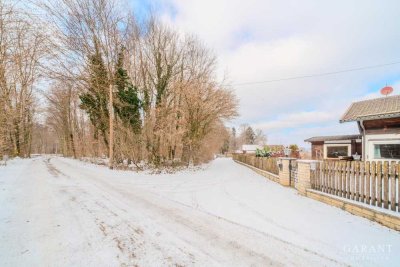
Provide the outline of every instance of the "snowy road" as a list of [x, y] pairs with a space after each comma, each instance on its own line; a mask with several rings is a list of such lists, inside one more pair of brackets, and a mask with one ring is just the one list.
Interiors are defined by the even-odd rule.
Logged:
[[6, 167], [0, 167], [0, 266], [228, 266], [265, 266], [269, 265], [334, 266], [348, 265], [369, 266], [396, 266], [400, 260], [400, 233], [299, 195], [293, 190], [271, 182], [229, 159], [219, 159], [200, 170], [158, 175], [118, 171], [111, 171], [106, 168], [59, 157], [39, 157], [27, 160], [14, 160]]

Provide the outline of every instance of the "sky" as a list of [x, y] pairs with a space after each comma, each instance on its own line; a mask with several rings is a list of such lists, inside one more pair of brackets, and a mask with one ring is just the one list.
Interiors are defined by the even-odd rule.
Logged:
[[145, 17], [150, 10], [158, 14], [162, 20], [181, 32], [196, 35], [218, 57], [218, 78], [227, 77], [230, 84], [240, 101], [239, 117], [229, 125], [236, 126], [247, 123], [256, 128], [262, 129], [267, 136], [269, 144], [298, 144], [309, 148], [303, 139], [320, 135], [351, 134], [359, 132], [355, 123], [339, 123], [340, 118], [352, 102], [369, 98], [380, 97], [379, 90], [386, 85], [392, 86], [395, 94], [400, 94], [400, 64], [394, 64], [382, 67], [331, 75], [264, 83], [253, 83], [264, 81], [337, 71], [396, 62], [400, 62], [400, 21], [397, 14], [400, 9], [400, 1], [355, 0], [351, 1], [287, 0], [275, 1], [261, 0], [130, 0], [134, 11], [140, 17]]

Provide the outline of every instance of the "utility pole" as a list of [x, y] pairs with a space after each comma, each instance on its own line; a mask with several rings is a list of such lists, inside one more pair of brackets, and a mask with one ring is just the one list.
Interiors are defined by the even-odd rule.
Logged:
[[113, 102], [113, 86], [111, 83], [109, 86], [109, 168], [112, 169], [113, 169], [113, 164], [114, 158], [113, 159], [114, 150], [113, 152], [114, 134], [114, 121]]

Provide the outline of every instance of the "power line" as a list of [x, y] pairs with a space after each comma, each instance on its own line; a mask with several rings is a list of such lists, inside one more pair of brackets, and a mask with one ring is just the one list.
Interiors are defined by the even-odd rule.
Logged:
[[314, 74], [299, 76], [295, 76], [291, 77], [269, 80], [261, 81], [251, 82], [237, 83], [232, 85], [235, 86], [241, 86], [258, 84], [269, 83], [291, 80], [307, 78], [325, 76], [343, 73], [363, 70], [377, 68], [393, 65], [400, 64], [400, 60], [396, 62], [388, 63], [383, 64], [366, 66], [362, 67], [348, 69], [330, 72], [329, 72]]

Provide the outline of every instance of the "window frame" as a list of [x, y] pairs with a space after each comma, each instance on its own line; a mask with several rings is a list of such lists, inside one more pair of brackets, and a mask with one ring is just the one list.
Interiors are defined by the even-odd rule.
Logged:
[[389, 139], [387, 140], [370, 140], [368, 143], [369, 160], [378, 161], [400, 161], [400, 159], [378, 158], [375, 158], [375, 154], [374, 151], [375, 145], [383, 145], [400, 144], [400, 140], [398, 139]]
[[351, 144], [347, 143], [336, 144], [328, 143], [329, 144], [324, 144], [324, 159], [340, 159], [338, 158], [330, 158], [327, 156], [328, 152], [328, 147], [347, 147], [347, 156], [351, 156]]

